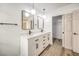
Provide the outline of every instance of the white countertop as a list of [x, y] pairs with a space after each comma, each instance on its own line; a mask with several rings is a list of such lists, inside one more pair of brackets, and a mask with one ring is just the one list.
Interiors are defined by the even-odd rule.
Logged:
[[20, 36], [25, 37], [27, 38], [25, 39], [28, 39], [38, 36], [48, 33], [51, 33], [49, 32], [40, 32], [36, 33], [32, 33], [31, 35], [28, 35], [25, 33]]

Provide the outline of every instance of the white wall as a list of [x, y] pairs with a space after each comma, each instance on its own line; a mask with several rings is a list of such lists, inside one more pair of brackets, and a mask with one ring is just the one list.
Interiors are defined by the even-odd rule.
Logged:
[[[0, 23], [7, 23], [5, 22], [10, 23], [15, 23], [19, 25], [17, 26], [5, 25], [1, 26], [3, 25], [0, 25], [0, 55], [19, 55], [20, 51], [19, 53], [20, 50], [19, 49], [20, 47], [19, 46], [20, 42], [19, 44], [20, 40], [20, 33], [19, 35], [20, 31], [19, 28], [20, 30], [19, 24], [20, 26], [20, 18], [17, 16], [19, 16], [17, 11], [17, 7], [7, 4], [0, 4]], [[14, 9], [14, 7], [15, 7], [15, 8]], [[15, 9], [16, 9], [16, 10], [15, 11]]]
[[56, 16], [55, 18], [54, 16], [52, 22], [53, 20], [53, 25], [52, 23], [53, 27], [53, 38], [63, 39], [62, 38], [62, 16]]
[[[21, 10], [30, 10], [33, 8], [27, 4], [15, 4], [11, 3], [13, 4], [0, 4], [0, 23], [3, 23], [1, 22], [6, 23], [6, 22], [9, 23], [15, 23], [19, 25], [17, 26], [5, 25], [1, 26], [3, 25], [0, 25], [0, 55], [20, 55], [20, 38], [21, 40], [20, 36], [23, 34], [21, 33], [28, 33], [28, 32], [26, 29], [25, 31], [21, 29], [21, 22], [22, 18], [20, 17], [22, 17], [21, 12]], [[37, 25], [36, 25], [34, 30], [31, 31], [34, 32], [38, 32], [41, 30], [37, 29]], [[35, 18], [35, 24], [37, 19], [38, 18]], [[37, 15], [39, 13], [37, 10]]]

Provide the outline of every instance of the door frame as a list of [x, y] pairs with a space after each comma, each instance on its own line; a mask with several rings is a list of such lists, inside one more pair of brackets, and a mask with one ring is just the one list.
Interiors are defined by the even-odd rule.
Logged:
[[[62, 18], [62, 15], [58, 15], [56, 16], [52, 16], [52, 44], [53, 42], [53, 19], [54, 17], [61, 16]], [[61, 26], [62, 26], [62, 25], [61, 24]]]

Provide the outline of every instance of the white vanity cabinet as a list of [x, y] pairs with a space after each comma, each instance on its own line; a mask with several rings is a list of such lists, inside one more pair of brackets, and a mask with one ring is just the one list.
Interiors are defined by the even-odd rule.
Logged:
[[38, 52], [39, 54], [40, 42], [40, 37], [32, 37], [34, 38], [30, 38], [28, 41], [28, 54], [29, 56], [36, 55], [37, 55]]
[[[44, 33], [40, 35], [37, 35], [37, 36], [31, 37], [31, 38], [25, 39], [25, 41], [24, 42], [22, 42], [23, 43], [21, 46], [23, 46], [21, 49], [21, 54], [23, 56], [24, 55], [25, 56], [26, 52], [28, 53], [28, 56], [38, 56], [50, 44], [50, 41], [49, 40], [50, 40], [50, 33], [48, 32], [47, 33]], [[27, 39], [28, 40], [27, 45], [23, 45]], [[25, 51], [25, 49], [29, 51]], [[28, 47], [27, 46], [28, 45]], [[24, 48], [23, 47], [24, 47]]]
[[49, 39], [50, 35], [51, 34], [47, 33], [45, 34], [31, 38], [28, 40], [28, 55], [31, 56], [36, 55], [36, 56], [40, 54], [49, 44]]

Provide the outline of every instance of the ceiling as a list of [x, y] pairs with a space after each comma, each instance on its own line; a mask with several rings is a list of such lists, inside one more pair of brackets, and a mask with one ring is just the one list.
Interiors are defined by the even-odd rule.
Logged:
[[[43, 10], [44, 7], [46, 9], [46, 13], [49, 14], [53, 13], [54, 11], [60, 8], [70, 4], [71, 3], [35, 3], [34, 6], [34, 8], [40, 11], [44, 11]], [[27, 5], [33, 6], [33, 4], [31, 3]]]

